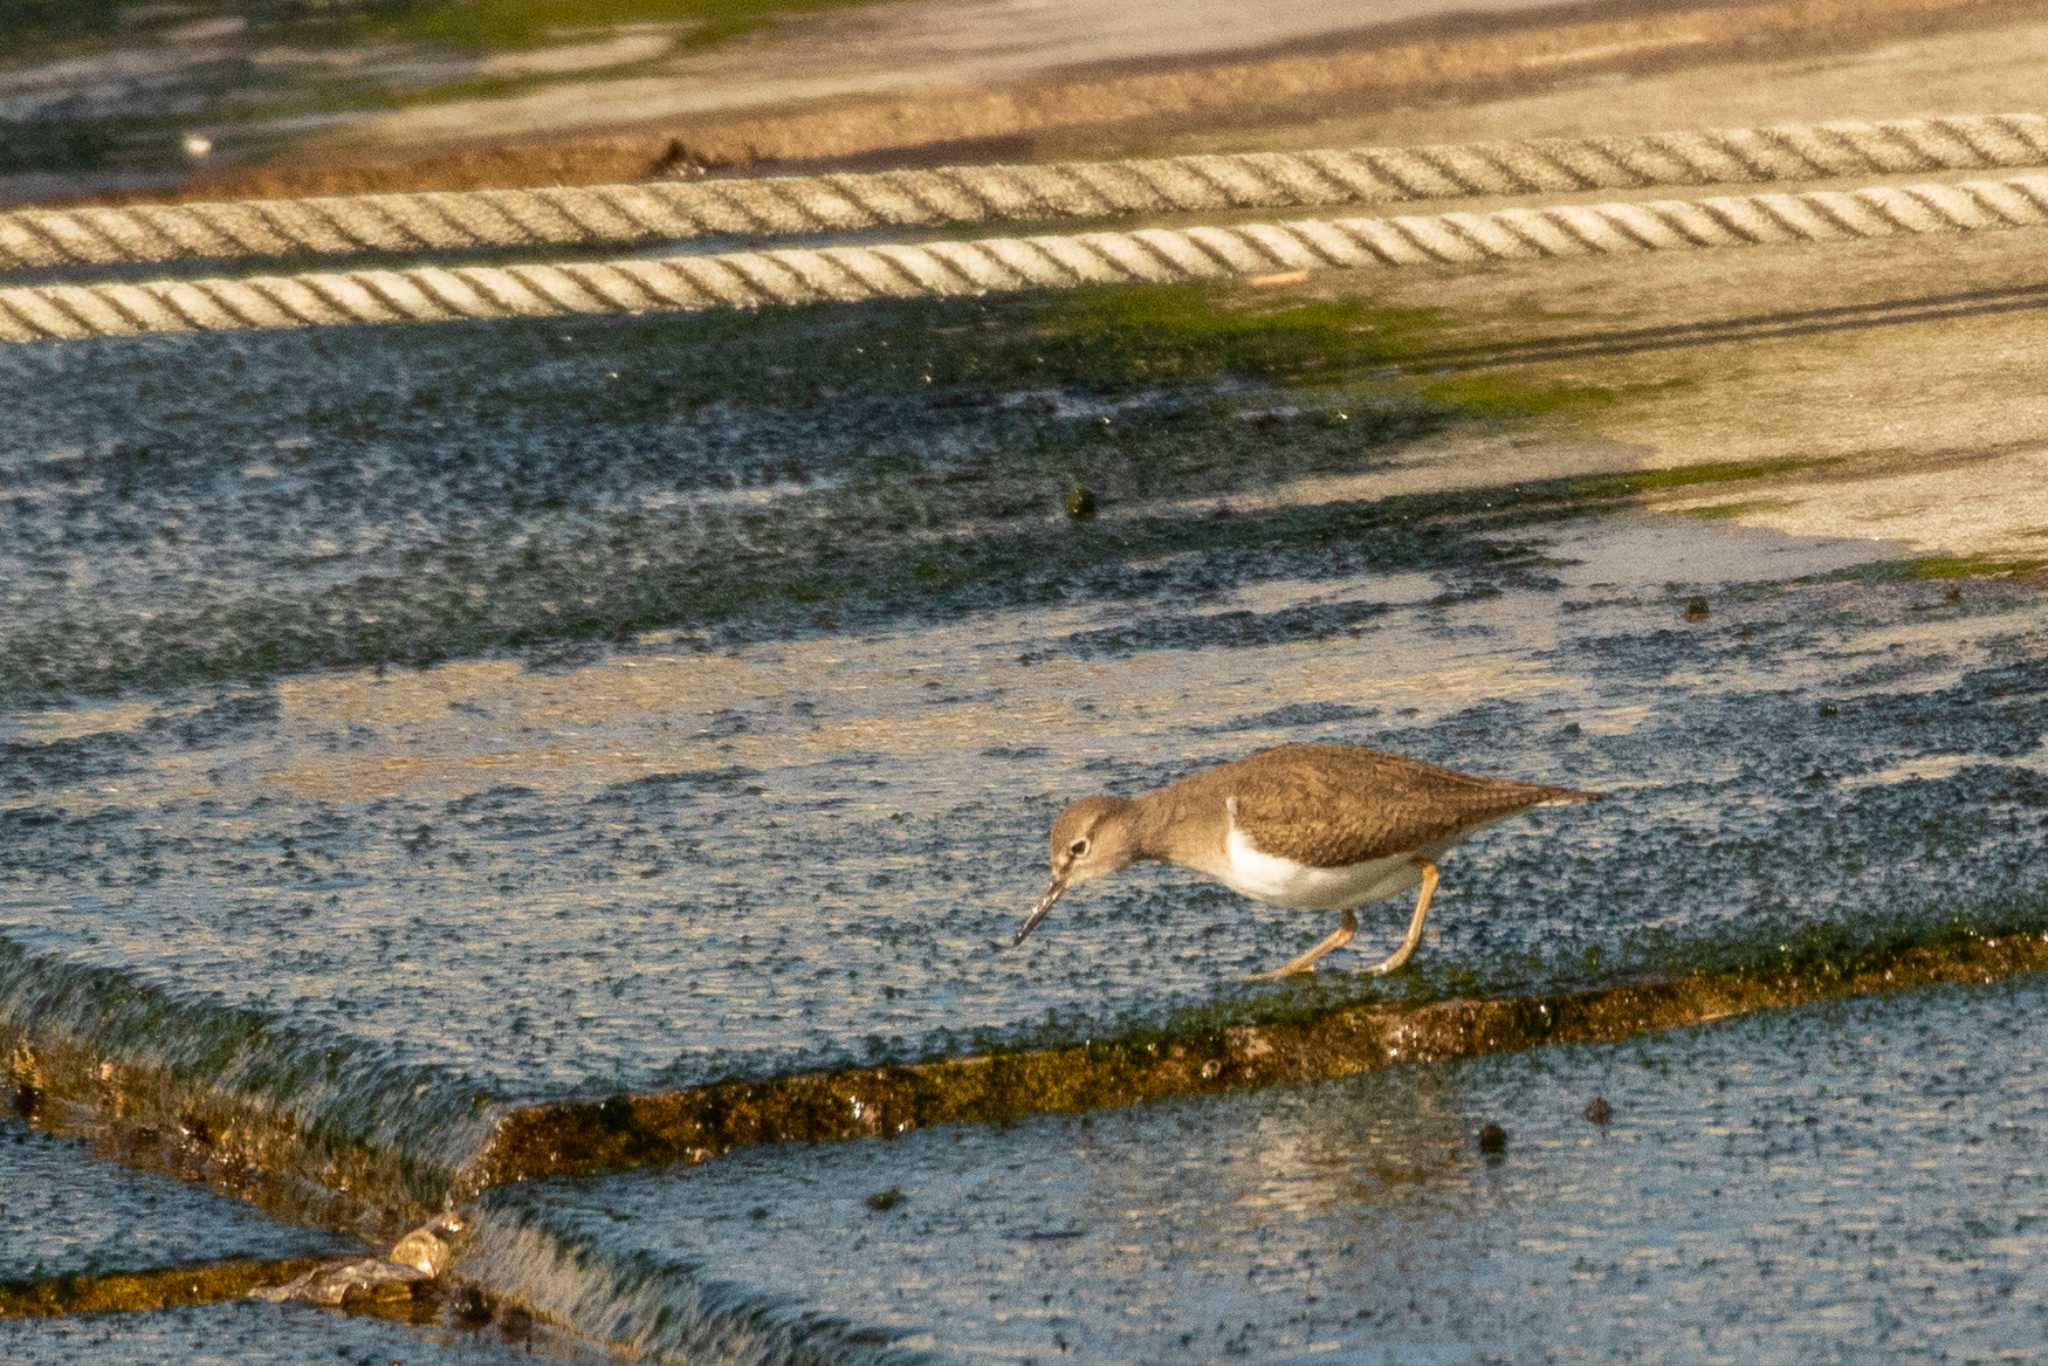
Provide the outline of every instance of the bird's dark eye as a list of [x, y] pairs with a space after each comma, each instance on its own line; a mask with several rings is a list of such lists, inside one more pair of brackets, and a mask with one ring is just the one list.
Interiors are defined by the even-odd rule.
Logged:
[[1070, 847], [1070, 855], [1077, 857], [1084, 856], [1087, 852], [1090, 844], [1086, 838], [1074, 841]]

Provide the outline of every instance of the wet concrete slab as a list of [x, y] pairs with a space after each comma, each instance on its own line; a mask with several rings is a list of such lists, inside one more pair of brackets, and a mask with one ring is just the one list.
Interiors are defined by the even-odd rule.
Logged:
[[[1799, 261], [1753, 252], [1754, 265], [1643, 262], [1628, 281], [1532, 271], [1433, 283], [1455, 317], [1337, 283], [1309, 302], [1201, 291], [585, 326], [419, 329], [9, 351], [25, 420], [1, 454], [9, 593], [0, 933], [22, 948], [263, 1015], [514, 1102], [1157, 1024], [1175, 1010], [1303, 994], [1238, 984], [1326, 929], [1172, 872], [1144, 872], [1069, 905], [1019, 952], [1000, 948], [1041, 878], [1043, 826], [1064, 799], [1099, 787], [1128, 791], [1284, 739], [1354, 739], [1457, 765], [1610, 789], [1620, 800], [1498, 829], [1452, 858], [1421, 981], [1433, 989], [1537, 989], [1589, 971], [1683, 970], [1711, 942], [1763, 942], [1779, 926], [1872, 916], [1899, 928], [2025, 902], [2038, 882], [2044, 651], [2032, 586], [1920, 577], [1930, 552], [2007, 555], [2020, 524], [1884, 514], [1850, 524], [1789, 518], [1790, 505], [1845, 511], [1908, 464], [1937, 481], [1957, 415], [1968, 414], [1972, 480], [2024, 487], [2037, 402], [2010, 384], [2038, 312], [1867, 326], [1822, 340], [1626, 346], [1597, 366], [1512, 349], [1585, 329], [1570, 314], [1683, 316], [1706, 276], [1750, 294], [1785, 289]], [[2023, 275], [2025, 251], [1975, 243], [1935, 264], [1895, 246], [1829, 285], [1845, 309], [1963, 267], [1979, 282]], [[181, 396], [177, 373], [203, 355], [246, 395], [228, 412]], [[1077, 480], [1098, 494], [1096, 520], [1066, 521], [1061, 500]], [[1778, 421], [1741, 397], [1775, 365]], [[1331, 974], [1309, 1000], [1374, 991]]]
[[[1850, 915], [1886, 898], [1895, 917], [1955, 910], [1938, 888], [1968, 885], [1967, 907], [2019, 895], [2037, 879], [2043, 643], [2031, 589], [1980, 588], [1953, 605], [1939, 586], [1825, 582], [1720, 595], [1708, 622], [1683, 621], [1688, 592], [1601, 579], [1378, 614], [1361, 634], [1193, 651], [1098, 644], [1109, 617], [1083, 618], [1080, 649], [1027, 665], [1015, 651], [1046, 623], [1000, 613], [938, 641], [923, 633], [749, 647], [710, 657], [655, 648], [550, 676], [501, 664], [454, 664], [388, 681], [333, 675], [196, 697], [184, 706], [255, 714], [211, 743], [155, 748], [129, 731], [23, 743], [31, 752], [98, 741], [128, 749], [124, 774], [41, 789], [14, 807], [4, 933], [19, 945], [101, 967], [146, 962], [153, 981], [361, 1040], [414, 1066], [450, 1068], [512, 1099], [651, 1086], [859, 1057], [937, 1052], [984, 1029], [1017, 1033], [1047, 1017], [1110, 1021], [1252, 992], [1235, 980], [1323, 931], [1314, 918], [1260, 911], [1170, 870], [1143, 874], [1070, 905], [1020, 952], [999, 948], [1042, 878], [1041, 829], [1062, 798], [1106, 785], [1126, 790], [1281, 739], [1350, 738], [1461, 765], [1615, 789], [1622, 801], [1500, 830], [1452, 859], [1432, 958], [1503, 985], [1544, 986], [1591, 954], [1642, 962], [1644, 930]], [[1285, 584], [1160, 628], [1189, 641], [1237, 636], [1260, 620], [1324, 608], [1322, 584]], [[1742, 556], [1753, 533], [1681, 522], [1713, 554]], [[1907, 785], [1859, 781], [1920, 757], [1952, 766]], [[1927, 891], [1896, 905], [1899, 849]], [[1570, 537], [1544, 540], [1537, 554], [1576, 559]], [[1588, 554], [1613, 555], [1629, 528], [1615, 527]]]
[[[819, 1067], [1197, 1029], [1353, 1007], [1765, 968], [1794, 946], [1934, 943], [2048, 929], [2041, 888], [2048, 674], [2039, 591], [2042, 298], [2032, 235], [1541, 267], [747, 317], [184, 338], [0, 352], [0, 993], [12, 1079], [61, 1073], [69, 1097], [162, 1137], [223, 1091], [206, 1174], [255, 1153], [338, 1225], [437, 1208], [507, 1106], [572, 1098], [603, 1123], [646, 1091]], [[1994, 1355], [2040, 1334], [2036, 1227], [1963, 1212], [2037, 1204], [2031, 1041], [1990, 1034], [2040, 1004], [2020, 985], [1750, 1021], [1681, 1038], [982, 1130], [947, 1128], [884, 1144], [738, 1154], [696, 1169], [494, 1196], [476, 1274], [598, 1338], [770, 1359], [1076, 1352], [1098, 1359], [1496, 1349], [1616, 1356], [1669, 1340], [1664, 1307], [1697, 1304], [1679, 1351], [1743, 1356], [1843, 1337], [1877, 1355]], [[1419, 969], [1398, 979], [1243, 986], [1328, 928], [1158, 869], [1069, 900], [1021, 951], [1001, 947], [1042, 880], [1044, 826], [1061, 802], [1293, 739], [1352, 739], [1467, 767], [1607, 789], [1613, 801], [1497, 829], [1452, 857]], [[157, 1359], [301, 1321], [242, 1308], [10, 1329], [28, 1352]], [[1703, 124], [1815, 113], [1710, 93], [1690, 76], [1631, 100]], [[1580, 130], [1585, 101], [1485, 112], [1471, 135]], [[1509, 1131], [1498, 1166], [1467, 1146], [1489, 1118]], [[1604, 1132], [1578, 1116], [1595, 1089], [1616, 1106]], [[1360, 937], [1370, 955], [1400, 926], [1393, 907]]]
[[10, 1117], [0, 1123], [0, 1282], [20, 1283], [76, 1275], [92, 1276], [235, 1259], [265, 1261], [347, 1254], [358, 1249], [354, 1242], [323, 1231], [280, 1223], [237, 1201], [223, 1198], [172, 1178], [124, 1170], [95, 1157], [82, 1143], [38, 1131]]
[[[2026, 1359], [2048, 1330], [2044, 1067], [2039, 1032], [2014, 1027], [2048, 1007], [2048, 978], [2037, 976], [1752, 1017], [1609, 1047], [1568, 1047], [1326, 1083], [989, 1128], [940, 1128], [882, 1142], [755, 1149], [694, 1170], [505, 1189], [492, 1195], [477, 1264], [516, 1285], [547, 1237], [593, 1262], [624, 1260], [698, 1303], [782, 1298], [894, 1345], [957, 1360], [1381, 1359], [1406, 1361]], [[1505, 1131], [1502, 1152], [1481, 1149], [1486, 1125]]]

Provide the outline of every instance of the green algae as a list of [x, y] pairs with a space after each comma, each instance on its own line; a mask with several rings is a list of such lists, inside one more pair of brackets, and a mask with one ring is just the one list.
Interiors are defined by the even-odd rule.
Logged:
[[1906, 561], [1897, 568], [1904, 577], [1920, 580], [1941, 580], [2006, 576], [2031, 572], [2048, 566], [2048, 558], [2007, 556], [1986, 554], [1970, 556], [1929, 556]]
[[1675, 509], [1681, 515], [1703, 520], [1738, 520], [1754, 513], [1772, 511], [1793, 505], [1790, 499], [1760, 497]]
[[2037, 582], [2043, 569], [2048, 569], [2048, 558], [1995, 553], [1973, 555], [1930, 555], [1904, 559], [1880, 559], [1851, 567], [1823, 577], [1869, 583], [1944, 583], [1969, 579], [2016, 579], [2026, 582]]
[[1075, 292], [1049, 305], [1034, 305], [1036, 325], [1027, 334], [1029, 365], [1051, 379], [1110, 385], [1133, 385], [1222, 376], [1276, 380], [1298, 385], [1327, 385], [1399, 364], [1424, 349], [1447, 326], [1447, 318], [1435, 311], [1387, 309], [1352, 300], [1298, 300], [1267, 295], [1239, 286], [1200, 283], [1111, 287]]
[[1615, 497], [1645, 495], [1722, 483], [1760, 481], [1783, 476], [1815, 475], [1845, 464], [1843, 457], [1801, 458], [1791, 457], [1761, 460], [1709, 462], [1587, 476], [1579, 482], [1585, 497]]
[[1430, 378], [1417, 382], [1416, 391], [1430, 402], [1446, 405], [1464, 415], [1500, 419], [1529, 418], [1614, 408], [1627, 396], [1620, 388], [1532, 381], [1510, 374], [1469, 374], [1452, 377]]

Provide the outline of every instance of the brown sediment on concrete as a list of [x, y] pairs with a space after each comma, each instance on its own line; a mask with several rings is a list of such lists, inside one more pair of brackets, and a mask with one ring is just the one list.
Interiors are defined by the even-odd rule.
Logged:
[[474, 1186], [677, 1162], [700, 1162], [747, 1145], [886, 1137], [935, 1124], [1007, 1122], [1038, 1113], [1076, 1112], [1275, 1083], [1330, 1079], [1402, 1064], [1441, 1062], [1558, 1044], [1602, 1044], [1759, 1011], [1941, 983], [1980, 983], [2048, 968], [2048, 935], [2034, 929], [2023, 934], [1898, 945], [1841, 956], [1822, 955], [1774, 970], [1696, 973], [1671, 979], [1499, 999], [1451, 999], [1419, 1004], [1363, 1004], [1293, 1019], [894, 1066], [846, 1068], [757, 1081], [731, 1081], [671, 1092], [618, 1096], [600, 1103], [543, 1105], [512, 1112], [470, 1175]]
[[1454, 96], [1462, 100], [1541, 88], [1590, 75], [1865, 49], [1909, 38], [2040, 18], [2032, 0], [1760, 0], [1671, 10], [1635, 0], [1596, 0], [1587, 4], [1515, 15], [1455, 16], [1331, 35], [1266, 52], [1121, 62], [984, 89], [845, 98], [788, 108], [669, 118], [633, 128], [441, 147], [405, 156], [376, 156], [339, 148], [299, 148], [284, 162], [195, 180], [176, 190], [104, 193], [77, 202], [199, 200], [624, 182], [659, 175], [682, 159], [743, 169], [770, 162], [781, 168], [918, 164], [1065, 155], [1093, 140], [1120, 147], [1156, 146], [1162, 135], [1231, 130], [1370, 112]]
[[266, 1260], [236, 1260], [126, 1272], [78, 1273], [31, 1281], [0, 1282], [0, 1318], [41, 1317], [90, 1313], [139, 1311], [212, 1304], [243, 1298], [258, 1290], [281, 1285], [323, 1264], [319, 1257]]

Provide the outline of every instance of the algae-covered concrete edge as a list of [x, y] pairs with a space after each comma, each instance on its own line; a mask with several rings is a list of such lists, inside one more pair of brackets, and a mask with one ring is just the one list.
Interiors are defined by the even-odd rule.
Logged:
[[1860, 953], [1848, 964], [1823, 957], [1765, 971], [1733, 970], [1519, 997], [1345, 1006], [1295, 1019], [885, 1066], [818, 1071], [760, 1080], [735, 1080], [676, 1091], [613, 1096], [601, 1102], [545, 1104], [511, 1110], [463, 1185], [472, 1190], [513, 1181], [593, 1173], [655, 1163], [700, 1162], [748, 1145], [884, 1137], [935, 1124], [1008, 1122], [1035, 1113], [1083, 1111], [1281, 1082], [1329, 1079], [1406, 1063], [1441, 1062], [1562, 1043], [1606, 1043], [1758, 1011], [1943, 983], [1988, 981], [2048, 969], [2048, 933], [1980, 937], [1960, 931], [1940, 941], [1897, 944]]
[[838, 1068], [581, 1101], [496, 1105], [478, 1119], [488, 1131], [459, 1170], [434, 1173], [389, 1145], [338, 1139], [259, 1099], [224, 1088], [194, 1088], [167, 1069], [114, 1060], [86, 1037], [64, 1038], [46, 1022], [31, 1038], [15, 1021], [0, 1020], [14, 1108], [37, 1127], [90, 1135], [105, 1157], [210, 1185], [284, 1216], [377, 1239], [499, 1184], [665, 1163], [699, 1163], [749, 1145], [884, 1137], [935, 1124], [1002, 1123], [1043, 1112], [1077, 1112], [1276, 1083], [1329, 1079], [1406, 1063], [1442, 1062], [1563, 1043], [1603, 1043], [1759, 1011], [1946, 982], [1984, 982], [2048, 969], [2048, 935], [2030, 923], [2011, 932], [1960, 929], [1849, 952], [1794, 952], [1776, 963], [1515, 996], [1368, 1002], [1272, 1011], [1266, 1017], [907, 1063]]
[[326, 1260], [315, 1256], [280, 1259], [242, 1259], [123, 1272], [70, 1274], [39, 1280], [0, 1283], [0, 1319], [62, 1316], [75, 1314], [144, 1311], [214, 1304], [245, 1297], [258, 1290], [281, 1285], [320, 1266]]

